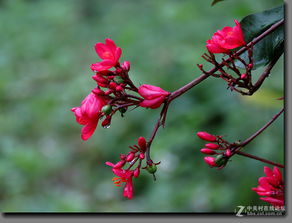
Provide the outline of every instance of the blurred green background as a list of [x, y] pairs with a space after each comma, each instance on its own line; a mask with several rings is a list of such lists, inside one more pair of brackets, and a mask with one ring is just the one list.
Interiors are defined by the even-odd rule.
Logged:
[[[77, 124], [70, 108], [79, 105], [81, 101], [95, 86], [89, 64], [99, 61], [93, 47], [96, 42], [103, 42], [106, 37], [112, 38], [123, 51], [122, 60], [129, 60], [131, 64], [130, 76], [137, 85], [144, 83], [160, 86], [172, 92], [201, 74], [195, 64], [205, 63], [201, 56], [206, 51], [205, 42], [216, 30], [228, 25], [234, 27], [234, 19], [240, 20], [247, 15], [280, 5], [284, 1], [276, 0], [257, 0], [225, 1], [211, 7], [211, 0], [147, 0], [97, 0], [58, 0], [42, 1], [0, 0], [0, 169], [0, 211], [5, 212], [208, 212], [233, 212], [237, 205], [266, 205], [251, 188], [257, 186], [257, 178], [263, 175], [263, 163], [242, 157], [234, 157], [227, 167], [221, 170], [209, 168], [203, 161], [203, 155], [198, 151], [205, 144], [193, 134], [199, 130], [222, 135], [229, 141], [244, 140], [268, 121], [284, 104], [275, 98], [283, 96], [283, 57], [279, 62], [260, 90], [253, 97], [244, 97], [228, 90], [225, 81], [210, 78], [172, 103], [169, 109], [166, 128], [160, 130], [152, 146], [152, 159], [161, 162], [154, 182], [151, 175], [143, 171], [138, 179], [134, 179], [134, 200], [127, 200], [122, 197], [122, 188], [114, 187], [112, 180], [113, 174], [108, 166], [104, 165], [105, 161], [117, 162], [121, 153], [127, 153], [129, 145], [135, 144], [139, 136], [149, 137], [160, 110], [137, 109], [126, 114], [125, 118], [115, 116], [110, 129], [98, 127], [94, 135], [84, 143], [80, 138], [81, 126]], [[284, 163], [284, 122], [282, 116], [263, 134], [243, 150], [277, 162]], [[254, 75], [258, 75], [261, 70], [257, 70]]]

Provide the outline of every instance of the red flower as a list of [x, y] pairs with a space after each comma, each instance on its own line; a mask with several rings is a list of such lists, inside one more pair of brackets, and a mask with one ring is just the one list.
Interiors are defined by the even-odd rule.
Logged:
[[115, 66], [119, 63], [119, 59], [121, 55], [122, 51], [121, 48], [117, 47], [114, 42], [114, 41], [108, 38], [106, 39], [105, 40], [105, 44], [101, 43], [96, 43], [95, 48], [96, 52], [98, 55], [102, 60], [102, 61], [91, 65], [91, 69], [94, 71], [104, 71], [110, 69], [110, 68]]
[[81, 132], [81, 137], [83, 140], [87, 140], [94, 132], [98, 123], [99, 117], [101, 113], [100, 111], [105, 104], [106, 106], [107, 100], [103, 97], [95, 94], [91, 92], [82, 102], [80, 107], [75, 107], [70, 110], [75, 113], [76, 121], [77, 122], [82, 125], [84, 125]]
[[117, 164], [114, 164], [110, 162], [106, 162], [105, 164], [112, 167], [113, 174], [114, 173], [117, 177], [112, 178], [112, 181], [114, 181], [115, 186], [120, 187], [121, 185], [121, 183], [125, 183], [124, 191], [123, 192], [123, 196], [129, 198], [127, 199], [132, 199], [133, 197], [133, 184], [132, 180], [134, 173], [133, 175], [133, 171], [129, 170], [125, 170], [120, 167], [117, 168]]
[[206, 141], [208, 141], [213, 142], [217, 140], [216, 136], [212, 135], [207, 132], [197, 132], [197, 136], [202, 139]]
[[259, 184], [256, 188], [252, 188], [252, 190], [257, 192], [257, 194], [265, 197], [261, 197], [260, 199], [269, 203], [275, 206], [283, 206], [284, 204], [284, 184], [280, 170], [276, 167], [274, 167], [272, 171], [270, 168], [265, 166], [264, 169], [265, 177], [260, 177], [258, 181]]
[[140, 104], [141, 107], [145, 107], [154, 109], [159, 107], [165, 100], [165, 99], [169, 94], [170, 96], [170, 92], [168, 92], [159, 87], [151, 85], [144, 84], [139, 87], [138, 92], [144, 99]]
[[246, 43], [245, 44], [243, 33], [240, 24], [237, 20], [234, 20], [236, 26], [232, 27], [227, 26], [222, 29], [215, 32], [211, 39], [206, 41], [207, 45], [206, 46], [209, 52], [214, 53], [227, 53], [232, 49], [245, 45]]

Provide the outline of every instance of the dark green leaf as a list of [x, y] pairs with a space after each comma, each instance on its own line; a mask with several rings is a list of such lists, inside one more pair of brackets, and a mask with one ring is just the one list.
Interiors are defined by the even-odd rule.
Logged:
[[[244, 35], [246, 42], [249, 42], [254, 38], [258, 36], [266, 30], [271, 26], [280, 20], [284, 18], [284, 5], [268, 10], [259, 13], [253, 14], [247, 16], [240, 22]], [[284, 24], [277, 29], [255, 45], [253, 51], [254, 67], [253, 69], [263, 66], [271, 62], [271, 60], [277, 56], [277, 55], [281, 55], [284, 51]], [[241, 58], [248, 62], [248, 56], [247, 51], [241, 55]], [[239, 67], [243, 67], [243, 64], [241, 62], [237, 61], [236, 65]]]
[[212, 6], [218, 3], [218, 2], [225, 1], [223, 0], [213, 0], [212, 5], [211, 3]]

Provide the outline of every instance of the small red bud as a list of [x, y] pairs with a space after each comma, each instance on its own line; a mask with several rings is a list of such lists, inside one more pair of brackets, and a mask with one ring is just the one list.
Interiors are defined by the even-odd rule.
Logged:
[[140, 153], [139, 158], [139, 159], [143, 160], [145, 158], [145, 154], [144, 153]]
[[252, 69], [253, 68], [253, 64], [251, 63], [249, 63], [248, 66], [249, 69]]
[[114, 82], [110, 82], [109, 84], [109, 88], [112, 89], [114, 89], [115, 91], [115, 89], [118, 85]]
[[247, 74], [245, 73], [243, 74], [242, 74], [240, 78], [242, 79], [246, 79], [247, 78]]
[[123, 61], [122, 68], [123, 70], [128, 71], [130, 70], [130, 62], [129, 61], [125, 61], [124, 63]]
[[139, 137], [138, 140], [138, 144], [140, 148], [142, 151], [146, 151], [147, 145], [146, 146], [146, 141], [144, 137]]
[[123, 160], [122, 160], [118, 162], [113, 166], [113, 168], [118, 169], [122, 168], [125, 164], [127, 162]]
[[215, 158], [213, 157], [204, 157], [204, 161], [210, 166], [214, 167], [217, 166], [215, 162]]
[[128, 156], [124, 154], [120, 154], [120, 158], [121, 160], [125, 160], [127, 157]]
[[133, 175], [136, 179], [138, 177], [140, 173], [140, 169], [138, 168], [136, 168], [133, 173]]
[[100, 84], [100, 83], [104, 84], [108, 84], [109, 82], [107, 79], [99, 75], [96, 75], [92, 76], [93, 79]]
[[101, 125], [103, 126], [101, 127], [108, 128], [109, 127], [111, 123], [111, 118], [113, 117], [109, 116], [106, 116], [106, 117], [103, 121]]
[[109, 95], [109, 94], [113, 93], [113, 90], [110, 90], [110, 89], [106, 91], [105, 94], [105, 95]]
[[218, 149], [220, 146], [217, 144], [212, 143], [209, 143], [205, 144], [205, 147], [211, 149]]
[[115, 90], [118, 91], [122, 91], [123, 89], [120, 85], [116, 87]]
[[105, 94], [105, 92], [98, 88], [94, 88], [92, 91], [94, 94], [99, 95], [100, 95], [100, 96]]
[[210, 134], [206, 132], [198, 132], [197, 135], [198, 137], [206, 141], [208, 141], [212, 142], [216, 141], [216, 136]]
[[130, 152], [127, 156], [126, 161], [129, 162], [130, 162], [134, 159], [135, 155], [134, 153]]
[[203, 148], [199, 151], [205, 154], [212, 155], [216, 154], [216, 152], [214, 150], [206, 148]]
[[233, 154], [232, 153], [230, 149], [227, 149], [225, 153], [226, 156], [229, 157]]

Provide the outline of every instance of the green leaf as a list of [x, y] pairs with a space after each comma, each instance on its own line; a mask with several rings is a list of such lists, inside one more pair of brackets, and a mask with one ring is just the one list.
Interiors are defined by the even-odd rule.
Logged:
[[[249, 15], [242, 19], [240, 23], [243, 31], [245, 40], [247, 43], [262, 33], [275, 23], [284, 18], [284, 4], [283, 6], [278, 7], [258, 13]], [[271, 60], [277, 56], [281, 55], [284, 51], [284, 25], [282, 25], [256, 44], [254, 45], [253, 54], [254, 65], [253, 70], [261, 66], [264, 66], [271, 62]], [[240, 56], [244, 61], [248, 62], [248, 53], [246, 52]], [[236, 65], [241, 68], [244, 67], [242, 63], [236, 60]]]

